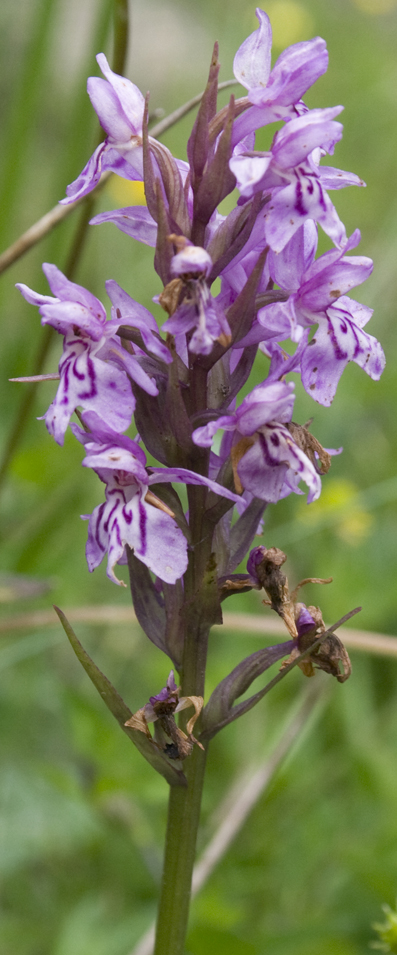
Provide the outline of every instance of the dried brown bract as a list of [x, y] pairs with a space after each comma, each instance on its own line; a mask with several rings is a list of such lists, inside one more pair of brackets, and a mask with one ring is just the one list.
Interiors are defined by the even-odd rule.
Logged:
[[331, 465], [331, 456], [323, 447], [314, 435], [312, 435], [306, 426], [299, 425], [294, 422], [290, 422], [287, 426], [295, 442], [298, 446], [307, 456], [311, 462], [315, 467], [319, 474], [323, 474], [327, 473]]

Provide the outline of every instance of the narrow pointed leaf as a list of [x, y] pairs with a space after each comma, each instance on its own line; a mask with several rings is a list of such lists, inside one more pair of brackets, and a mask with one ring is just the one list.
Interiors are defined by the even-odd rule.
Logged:
[[290, 640], [258, 651], [246, 658], [223, 680], [217, 686], [203, 712], [203, 736], [210, 738], [220, 727], [229, 723], [238, 707], [233, 707], [234, 701], [248, 689], [252, 682], [274, 663], [291, 652], [294, 646], [294, 641]]
[[187, 145], [187, 151], [191, 174], [191, 183], [194, 190], [203, 173], [208, 156], [208, 135], [209, 125], [215, 115], [217, 99], [218, 77], [220, 66], [218, 62], [218, 45], [216, 42], [213, 52], [207, 85], [203, 95], [193, 129]]
[[181, 175], [174, 158], [168, 149], [154, 140], [151, 143], [151, 149], [158, 165], [162, 179], [165, 193], [168, 203], [171, 222], [173, 232], [177, 229], [188, 238], [190, 237], [190, 220]]
[[168, 239], [173, 230], [164, 199], [160, 182], [156, 179], [154, 190], [156, 201], [156, 220], [158, 224], [156, 247], [154, 261], [154, 266], [165, 287], [171, 279], [171, 261], [173, 253], [172, 246]]
[[214, 156], [203, 176], [196, 192], [194, 202], [194, 223], [192, 231], [192, 239], [196, 242], [195, 229], [196, 220], [202, 226], [206, 226], [212, 214], [222, 200], [233, 191], [236, 181], [234, 174], [230, 171], [229, 162], [231, 155], [231, 142], [234, 114], [234, 97], [232, 96], [230, 101], [228, 118], [221, 136]]
[[[249, 665], [250, 657], [244, 661], [227, 677], [216, 688], [202, 714], [202, 724], [203, 728], [200, 738], [205, 739], [210, 739], [225, 726], [241, 716], [252, 708], [278, 683], [288, 675], [290, 671], [316, 650], [321, 645], [328, 635], [333, 633], [344, 623], [360, 611], [361, 606], [351, 611], [320, 635], [318, 639], [306, 650], [285, 667], [261, 690], [245, 701], [227, 710], [228, 700], [232, 698], [233, 694], [235, 699], [244, 692], [259, 673], [259, 671], [250, 678], [256, 666], [256, 661]], [[272, 647], [256, 653], [264, 653], [278, 649], [278, 647]], [[262, 668], [262, 672], [275, 661], [275, 657]], [[246, 671], [238, 672], [241, 666], [246, 666]], [[285, 648], [288, 644], [280, 644], [279, 648]], [[216, 723], [216, 715], [224, 713], [219, 718]], [[295, 641], [288, 641], [293, 647]], [[284, 651], [279, 657], [285, 655]], [[263, 662], [267, 662], [265, 657]]]
[[172, 766], [145, 734], [124, 725], [133, 714], [106, 676], [102, 673], [87, 653], [75, 634], [65, 615], [58, 607], [53, 606], [72, 647], [78, 659], [104, 702], [123, 730], [154, 769], [162, 775], [171, 786], [187, 786], [186, 779], [183, 773]]

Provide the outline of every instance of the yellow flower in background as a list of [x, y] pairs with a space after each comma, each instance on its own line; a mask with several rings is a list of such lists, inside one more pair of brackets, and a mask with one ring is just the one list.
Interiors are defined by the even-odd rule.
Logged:
[[335, 532], [344, 541], [354, 546], [359, 544], [370, 533], [373, 521], [372, 515], [361, 506], [355, 503], [355, 499], [360, 492], [358, 487], [351, 481], [344, 479], [328, 479], [327, 483], [323, 488], [321, 497], [316, 503], [314, 507], [301, 506], [298, 518], [300, 522], [313, 526], [320, 525], [325, 521], [327, 525], [332, 526]]
[[273, 47], [282, 48], [305, 39], [309, 36], [314, 35], [315, 31], [314, 21], [311, 14], [304, 5], [294, 0], [275, 0], [266, 4], [266, 12], [271, 20], [273, 39]]
[[113, 174], [106, 185], [106, 191], [117, 204], [119, 208], [130, 206], [142, 205], [146, 205], [143, 181], [130, 181], [121, 177]]
[[397, 0], [352, 0], [353, 4], [362, 11], [370, 15], [378, 15], [387, 14], [397, 7]]
[[360, 508], [355, 510], [335, 527], [336, 532], [342, 540], [354, 546], [359, 544], [362, 540], [366, 538], [370, 532], [373, 524], [373, 516], [368, 512]]

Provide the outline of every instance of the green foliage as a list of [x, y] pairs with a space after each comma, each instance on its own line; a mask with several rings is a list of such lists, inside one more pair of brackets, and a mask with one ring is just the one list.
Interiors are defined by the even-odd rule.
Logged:
[[[0, 955], [128, 955], [154, 916], [161, 867], [167, 788], [119, 729], [75, 659], [54, 615], [54, 627], [11, 631], [1, 636], [0, 659], [1, 776], [0, 785]], [[309, 601], [320, 602], [330, 623], [356, 605], [364, 605], [358, 626], [396, 634], [396, 392], [394, 319], [396, 238], [395, 180], [397, 7], [390, 2], [388, 12], [370, 15], [370, 0], [273, 3], [266, 6], [270, 15], [284, 11], [285, 30], [303, 18], [311, 24], [304, 35], [324, 35], [330, 49], [330, 69], [308, 96], [309, 106], [345, 103], [345, 137], [331, 161], [364, 177], [368, 190], [343, 190], [335, 200], [349, 233], [359, 224], [363, 237], [360, 251], [375, 258], [375, 274], [359, 299], [374, 307], [373, 333], [382, 340], [389, 363], [378, 385], [350, 364], [331, 410], [317, 407], [300, 391], [294, 417], [302, 423], [314, 414], [313, 431], [327, 447], [345, 446], [324, 482], [324, 496], [310, 508], [294, 496], [269, 509], [264, 541], [288, 550], [290, 580], [312, 575], [335, 577], [332, 587], [306, 590]], [[382, 902], [394, 900], [396, 886], [397, 793], [395, 788], [397, 713], [395, 661], [354, 655], [350, 683], [333, 687], [329, 705], [313, 723], [193, 905], [187, 951], [192, 955], [320, 955], [363, 955]], [[0, 161], [4, 198], [0, 229], [1, 250], [56, 203], [91, 153], [97, 126], [85, 90], [86, 76], [97, 72], [94, 53], [111, 50], [111, 3], [85, 4], [86, 28], [77, 21], [76, 6], [50, 0], [21, 1], [0, 7], [0, 49], [4, 66], [3, 94], [0, 100], [4, 148]], [[36, 417], [44, 413], [54, 392], [52, 382], [38, 390], [0, 496], [1, 548], [0, 571], [52, 579], [52, 594], [3, 605], [3, 614], [61, 606], [129, 604], [129, 594], [106, 579], [103, 567], [90, 576], [83, 558], [87, 527], [78, 517], [91, 511], [103, 494], [95, 476], [80, 468], [81, 448], [68, 436], [63, 449], [55, 446]], [[203, 87], [214, 37], [221, 41], [222, 79], [230, 78], [234, 51], [255, 23], [253, 3], [230, 0], [226, 17], [224, 2], [148, 1], [147, 8], [133, 4], [130, 77], [145, 90], [152, 88], [151, 107], [170, 111]], [[46, 292], [40, 265], [44, 259], [64, 269], [78, 221], [75, 213], [1, 277], [2, 355], [0, 447], [4, 450], [25, 386], [8, 383], [7, 378], [34, 373], [41, 332], [37, 316], [12, 287], [17, 280]], [[257, 707], [211, 742], [200, 847], [211, 836], [218, 821], [213, 811], [238, 774], [268, 752], [305, 678], [296, 670]], [[78, 624], [75, 632], [133, 711], [165, 684], [167, 659], [144, 639], [138, 627]], [[105, 300], [104, 278], [113, 278], [150, 309], [160, 283], [152, 274], [152, 253], [108, 226], [90, 228], [75, 278]], [[215, 630], [211, 642], [207, 695], [240, 660], [263, 645], [258, 637]], [[136, 202], [125, 184], [111, 185], [99, 198], [95, 212]], [[190, 117], [166, 135], [165, 142], [181, 157]], [[264, 612], [256, 594], [233, 598], [235, 611]], [[60, 343], [53, 341], [44, 372], [56, 370]], [[381, 940], [392, 945], [390, 912]]]
[[373, 927], [378, 934], [380, 939], [380, 942], [373, 942], [371, 947], [375, 948], [384, 952], [397, 952], [397, 912], [392, 910], [389, 906], [382, 906], [386, 917], [385, 923], [374, 923]]

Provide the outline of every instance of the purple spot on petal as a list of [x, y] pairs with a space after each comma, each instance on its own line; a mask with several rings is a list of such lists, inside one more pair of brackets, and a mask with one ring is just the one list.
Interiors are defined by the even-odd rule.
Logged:
[[296, 193], [295, 208], [299, 215], [304, 216], [307, 214], [307, 210], [305, 207], [303, 200], [303, 194], [301, 182], [298, 180], [296, 184], [295, 195]]
[[125, 505], [122, 510], [122, 512], [125, 522], [129, 525], [132, 523], [133, 519], [133, 514], [129, 511], [127, 511]]
[[146, 511], [143, 505], [142, 501], [139, 501], [139, 525], [141, 541], [139, 551], [143, 556], [146, 552], [147, 542], [147, 516]]

